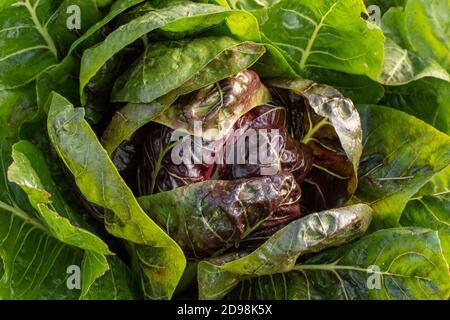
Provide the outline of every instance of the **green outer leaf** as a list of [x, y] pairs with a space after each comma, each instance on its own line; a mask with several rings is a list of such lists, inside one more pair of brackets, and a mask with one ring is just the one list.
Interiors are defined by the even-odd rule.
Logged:
[[261, 34], [259, 30], [259, 25], [257, 20], [255, 16], [248, 12], [244, 11], [232, 10], [228, 14], [225, 20], [226, 25], [233, 37], [237, 38], [244, 41], [250, 41], [261, 42]]
[[382, 74], [380, 75], [379, 82], [385, 85], [402, 85], [426, 77], [432, 77], [444, 80], [450, 82], [450, 77], [446, 70], [441, 67], [438, 63], [431, 59], [422, 57], [405, 49], [403, 49], [390, 39], [386, 39], [385, 46], [385, 59]]
[[0, 90], [0, 140], [6, 137], [16, 137], [22, 124], [31, 118], [35, 110], [35, 99], [36, 101], [35, 82], [31, 83], [16, 89], [8, 90]]
[[111, 22], [114, 18], [128, 9], [145, 0], [118, 0], [113, 3], [108, 14], [100, 21], [95, 24], [72, 44], [66, 57], [58, 64], [50, 68], [38, 76], [36, 88], [37, 94], [37, 101], [39, 108], [38, 112], [34, 118], [34, 121], [38, 121], [46, 114], [45, 105], [51, 92], [55, 91], [67, 98], [77, 106], [80, 100], [78, 87], [80, 63], [78, 56], [84, 49], [88, 48], [97, 42], [103, 35], [101, 32], [106, 25]]
[[[72, 199], [65, 199], [66, 194], [64, 190], [70, 188], [70, 194], [72, 190], [62, 179], [66, 179], [64, 172], [63, 173], [58, 163], [54, 163], [54, 158], [49, 154], [46, 159], [44, 149], [51, 147], [45, 144], [50, 141], [43, 142], [42, 137], [38, 137], [43, 133], [34, 131], [34, 138], [42, 140], [37, 140], [40, 144], [40, 150], [34, 145], [27, 141], [22, 140], [13, 145], [10, 149], [12, 150], [8, 157], [15, 151], [21, 154], [20, 157], [25, 160], [24, 163], [29, 163], [31, 167], [29, 172], [35, 172], [39, 179], [35, 180], [40, 182], [43, 188], [51, 198], [51, 207], [58, 212], [58, 214], [67, 219], [75, 226], [90, 231], [94, 231], [94, 229], [82, 215], [83, 211], [77, 211], [69, 204]], [[21, 193], [24, 197], [28, 199], [27, 193]], [[30, 205], [29, 209], [34, 208]]]
[[[29, 200], [34, 209], [39, 212], [53, 236], [62, 242], [85, 250], [89, 250], [97, 253], [101, 255], [111, 254], [106, 244], [97, 236], [87, 231], [72, 224], [70, 220], [59, 214], [56, 210], [68, 210], [65, 208], [58, 208], [54, 207], [51, 200], [52, 196], [44, 187], [36, 170], [39, 170], [46, 165], [40, 151], [35, 146], [24, 140], [17, 143], [13, 146], [12, 153], [13, 162], [8, 170], [8, 179], [21, 187], [27, 194]], [[30, 160], [26, 155], [30, 153], [35, 154], [33, 164]], [[103, 257], [105, 264], [106, 259]], [[42, 169], [47, 171], [49, 169]]]
[[360, 165], [360, 177], [356, 197], [365, 203], [369, 203], [374, 210], [374, 221], [370, 228], [377, 229], [398, 225], [401, 214], [407, 202], [421, 187], [437, 173], [450, 164], [450, 137], [417, 119], [402, 112], [380, 106], [367, 105], [358, 107], [361, 117], [364, 135], [363, 139], [364, 151]]
[[48, 133], [56, 150], [68, 168], [72, 173], [79, 188], [86, 198], [97, 205], [104, 207], [110, 211], [105, 217], [105, 226], [110, 233], [117, 237], [125, 239], [134, 243], [142, 272], [148, 277], [148, 288], [147, 295], [151, 298], [165, 299], [170, 298], [184, 270], [186, 263], [183, 253], [177, 244], [146, 215], [138, 204], [131, 191], [122, 179], [89, 125], [84, 119], [83, 109], [79, 108], [75, 109], [68, 101], [54, 92], [49, 103]]
[[[51, 193], [44, 186], [39, 175], [40, 172], [48, 185], [52, 182], [48, 170], [42, 155], [37, 147], [26, 141], [21, 141], [12, 146], [12, 154], [13, 162], [8, 170], [8, 177], [9, 181], [16, 183], [27, 193], [30, 203], [43, 219], [51, 235], [63, 243], [86, 250], [82, 265], [82, 296], [87, 294], [91, 285], [110, 268], [104, 255], [112, 254], [109, 250], [107, 245], [98, 237], [90, 232], [75, 225], [67, 218], [57, 212], [57, 210], [65, 211], [72, 218], [71, 209], [59, 201], [52, 203], [53, 197]], [[27, 157], [31, 154], [32, 158]]]
[[[200, 74], [212, 71], [223, 74], [222, 69], [226, 70], [225, 77], [241, 71], [251, 66], [264, 52], [264, 47], [255, 43], [245, 42], [240, 42], [228, 37], [206, 37], [192, 40], [187, 40], [153, 43], [148, 45], [145, 52], [125, 74], [118, 78], [113, 89], [112, 101], [140, 103], [148, 103], [168, 93], [201, 76]], [[220, 65], [216, 61], [221, 61], [220, 70], [211, 69], [210, 64], [216, 68]], [[217, 75], [213, 74], [206, 77], [212, 78]]]
[[383, 44], [384, 38], [381, 30], [374, 26], [367, 23], [360, 17], [363, 10], [362, 0], [337, 0], [291, 1], [283, 0], [267, 9], [263, 9], [260, 15], [261, 32], [276, 46], [286, 55], [290, 57], [298, 63], [297, 68], [299, 73], [303, 74], [307, 68], [314, 67], [324, 68], [353, 74], [366, 75], [370, 78], [376, 80], [381, 72], [383, 57]]
[[[255, 10], [271, 6], [283, 0], [214, 0], [218, 3], [225, 6], [225, 5], [230, 7], [234, 9]], [[366, 11], [365, 7], [364, 2], [363, 0], [358, 0], [363, 11]]]
[[0, 209], [0, 254], [3, 264], [4, 272], [0, 280], [0, 299], [66, 299], [70, 300], [79, 298], [79, 290], [68, 290], [66, 286], [67, 267], [71, 265], [81, 265], [83, 255], [82, 251], [64, 244], [30, 224], [7, 211]]
[[132, 274], [129, 268], [116, 256], [107, 256], [107, 261], [110, 267], [110, 270], [106, 272], [103, 276], [99, 278], [91, 285], [87, 294], [80, 297], [85, 300], [121, 300], [142, 299], [142, 297], [136, 293], [134, 286]]
[[32, 215], [23, 211], [18, 205], [25, 196], [17, 192], [15, 185], [9, 184], [6, 178], [6, 171], [10, 161], [11, 146], [7, 139], [1, 141], [0, 151], [0, 259], [2, 263], [2, 269], [0, 281], [0, 299], [33, 299], [37, 298], [48, 299], [76, 299], [80, 293], [75, 290], [67, 290], [65, 285], [66, 277], [66, 268], [70, 265], [80, 265], [83, 254], [81, 250], [72, 248], [58, 241], [50, 235], [40, 222]]
[[[18, 0], [9, 2], [0, 12], [0, 48], [0, 66], [2, 70], [0, 77], [0, 90], [13, 88], [33, 81], [39, 74], [58, 62], [58, 57], [65, 55], [74, 41], [84, 33], [97, 21], [103, 17], [98, 9], [96, 0], [64, 0], [60, 1], [46, 0]], [[68, 30], [67, 23], [74, 17], [69, 14], [67, 10], [71, 6], [77, 6], [82, 14], [80, 29]]]
[[450, 189], [450, 166], [449, 166], [436, 175], [416, 193], [413, 200], [417, 200], [417, 198], [423, 196], [442, 195], [446, 194]]
[[405, 112], [422, 120], [450, 136], [450, 110], [449, 106], [450, 96], [450, 83], [439, 79], [425, 78], [403, 86], [396, 86], [386, 87], [385, 95], [380, 102], [381, 105], [385, 105]]
[[0, 90], [11, 89], [33, 81], [37, 75], [50, 66], [57, 63], [57, 59], [58, 53], [54, 42], [47, 30], [44, 19], [47, 18], [51, 10], [50, 1], [40, 1], [26, 0], [22, 2], [17, 1], [7, 7], [0, 10], [0, 71]]
[[[207, 34], [212, 35], [226, 35], [234, 37], [244, 41], [255, 41], [260, 42], [261, 36], [259, 32], [259, 27], [258, 22], [254, 15], [246, 11], [232, 10], [225, 10], [224, 12], [208, 15], [206, 17], [200, 16], [187, 19], [176, 20], [161, 28], [161, 32], [167, 39], [176, 39], [187, 38], [203, 31]], [[177, 1], [169, 2], [170, 5], [181, 2], [179, 0]], [[167, 3], [163, 6], [158, 6], [159, 9], [167, 7]]]
[[[9, 184], [6, 180], [6, 168], [9, 164], [10, 148], [7, 141], [3, 141], [1, 146], [0, 205], [0, 261], [2, 265], [0, 272], [0, 299], [76, 299], [80, 297], [80, 290], [69, 290], [66, 283], [68, 275], [67, 268], [72, 265], [81, 266], [82, 292], [87, 292], [87, 298], [99, 297], [97, 288], [94, 293], [91, 289], [99, 287], [100, 283], [111, 291], [117, 290], [120, 283], [121, 297], [130, 296], [134, 290], [129, 282], [124, 281], [129, 278], [125, 269], [117, 267], [117, 263], [113, 263], [117, 258], [105, 260], [103, 255], [95, 254], [91, 251], [84, 251], [59, 241], [53, 237], [47, 225], [37, 218], [37, 214], [25, 201], [26, 195], [17, 188], [15, 184]], [[33, 152], [33, 148], [26, 148], [29, 144], [21, 142], [14, 146], [35, 165], [39, 172], [39, 178], [47, 189], [49, 185], [49, 174], [40, 156]], [[60, 199], [53, 194], [54, 188], [50, 187], [54, 207], [61, 208]], [[67, 206], [63, 211], [72, 222], [77, 221]], [[90, 260], [86, 256], [99, 255], [98, 259]], [[116, 278], [107, 277], [113, 272]]]
[[68, 55], [72, 54], [75, 51], [79, 51], [81, 52], [84, 47], [89, 48], [89, 42], [96, 38], [102, 29], [104, 27], [116, 17], [133, 6], [146, 0], [116, 0], [112, 5], [107, 15], [103, 19], [99, 21], [95, 24], [85, 33], [75, 41], [73, 43], [69, 51]]
[[242, 298], [245, 294], [248, 299], [303, 299], [362, 300], [447, 299], [450, 291], [450, 278], [448, 274], [448, 266], [443, 257], [437, 232], [430, 230], [418, 228], [401, 228], [383, 230], [367, 235], [355, 242], [345, 246], [331, 249], [317, 255], [303, 263], [297, 264], [292, 272], [251, 279], [250, 286], [239, 288], [231, 298]]
[[407, 50], [413, 52], [413, 49], [407, 37], [407, 32], [406, 25], [405, 16], [403, 8], [399, 7], [391, 7], [383, 16], [381, 22], [381, 26], [385, 36], [393, 41], [402, 48]]
[[[84, 264], [85, 257], [92, 251], [83, 251], [65, 244], [59, 241], [53, 237], [7, 211], [0, 209], [0, 259], [4, 273], [0, 269], [0, 300], [11, 299], [72, 300], [81, 298], [86, 299], [102, 299], [106, 298], [117, 299], [128, 299], [134, 295], [134, 289], [131, 284], [129, 271], [123, 267], [119, 268], [108, 259], [108, 271], [98, 278], [104, 265], [95, 261]], [[66, 283], [68, 279], [67, 268], [72, 265], [81, 266], [81, 280], [82, 290], [68, 290]], [[97, 275], [92, 274], [90, 279], [95, 280], [93, 284], [89, 286], [86, 278], [92, 267], [99, 267]], [[89, 290], [85, 296], [81, 295], [81, 291]], [[107, 256], [113, 258], [119, 260], [114, 256]], [[114, 278], [110, 276], [113, 272]], [[114, 292], [118, 293], [111, 296]]]
[[[203, 68], [180, 87], [173, 91], [177, 96], [187, 94], [213, 83], [235, 75], [240, 72], [244, 71], [249, 68], [265, 53], [265, 49], [262, 45], [246, 41], [240, 43], [234, 47], [230, 47], [228, 51], [221, 54], [217, 56], [206, 64]], [[224, 53], [225, 57], [221, 57]]]
[[[390, 85], [401, 85], [425, 77], [433, 77], [444, 80], [450, 81], [450, 77], [448, 73], [450, 65], [450, 33], [445, 34], [445, 26], [449, 29], [450, 23], [444, 7], [447, 0], [438, 0], [425, 3], [421, 0], [417, 1], [408, 1], [405, 11], [401, 8], [392, 8], [382, 17], [382, 26], [387, 37], [391, 37], [393, 41], [387, 39], [385, 46], [385, 61], [382, 74], [380, 78], [380, 82]], [[446, 61], [443, 62], [429, 50], [439, 50], [436, 46], [444, 50], [439, 54], [444, 55], [447, 50]], [[420, 19], [420, 30], [416, 29]], [[427, 30], [428, 34], [424, 34], [424, 30]], [[432, 37], [440, 38], [439, 40]], [[444, 10], [440, 12], [436, 10]]]
[[220, 265], [214, 264], [214, 260], [200, 262], [198, 268], [199, 295], [201, 299], [220, 299], [230, 291], [244, 278], [287, 272], [294, 268], [297, 258], [301, 255], [320, 251], [328, 247], [341, 245], [365, 233], [371, 221], [371, 210], [368, 206], [362, 204], [325, 211], [308, 215], [291, 223], [276, 233], [257, 249], [245, 257]]
[[407, 36], [409, 42], [413, 48], [420, 56], [430, 58], [438, 62], [443, 67], [450, 72], [450, 0], [408, 0], [405, 9], [405, 13]]
[[408, 203], [401, 216], [400, 223], [403, 226], [414, 226], [428, 228], [438, 231], [444, 255], [450, 265], [450, 166], [449, 166], [430, 180], [425, 186], [420, 189]]
[[80, 73], [80, 94], [83, 105], [85, 101], [84, 92], [84, 88], [92, 77], [94, 77], [104, 63], [110, 59], [118, 52], [144, 35], [152, 31], [162, 27], [174, 21], [194, 19], [197, 17], [206, 17], [213, 14], [223, 14], [226, 9], [220, 6], [198, 3], [184, 2], [173, 6], [155, 11], [151, 11], [144, 15], [126, 24], [121, 26], [108, 35], [105, 40], [96, 46], [85, 51], [82, 58]]
[[110, 268], [107, 260], [105, 255], [97, 253], [93, 251], [87, 250], [84, 255], [81, 267], [82, 273], [81, 281], [82, 285], [82, 290], [80, 295], [80, 299], [84, 299], [89, 293], [90, 289], [97, 279], [102, 277]]
[[[82, 35], [94, 24], [98, 21], [102, 19], [102, 13], [98, 10], [97, 0], [63, 0], [55, 7], [54, 12], [49, 20], [48, 27], [49, 34], [54, 40], [60, 56], [65, 56], [69, 50], [73, 42], [77, 40]], [[72, 22], [73, 15], [72, 11], [67, 11], [72, 6], [77, 6], [80, 10], [81, 15], [80, 24], [80, 30], [75, 29], [73, 30], [68, 29], [68, 22]], [[56, 3], [54, 0], [50, 2]]]

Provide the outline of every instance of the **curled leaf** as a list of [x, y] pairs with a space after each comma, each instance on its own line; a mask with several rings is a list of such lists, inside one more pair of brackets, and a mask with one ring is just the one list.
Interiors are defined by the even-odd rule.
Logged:
[[238, 247], [240, 242], [269, 235], [300, 216], [300, 209], [298, 203], [300, 196], [300, 190], [292, 175], [274, 175], [266, 177], [226, 181], [222, 180], [213, 180], [197, 183], [152, 195], [140, 197], [139, 202], [142, 207], [183, 249], [186, 254], [191, 257], [201, 257], [217, 255], [234, 247]]
[[[206, 139], [211, 140], [217, 140], [225, 137], [238, 119], [253, 108], [266, 103], [270, 101], [270, 95], [267, 89], [261, 82], [258, 75], [252, 71], [248, 70], [236, 74], [217, 83], [205, 87], [199, 90], [192, 95], [180, 100], [152, 121], [165, 125], [174, 130], [183, 131], [191, 135], [200, 135]], [[197, 124], [200, 128], [195, 128]]]
[[307, 253], [317, 252], [329, 247], [341, 245], [348, 242], [365, 233], [371, 221], [371, 209], [366, 205], [360, 204], [352, 206], [325, 211], [308, 215], [291, 223], [276, 233], [253, 252], [241, 258], [223, 263], [221, 259], [200, 262], [198, 268], [199, 293], [200, 299], [219, 299], [223, 297], [244, 279], [254, 277], [291, 271], [295, 266], [298, 257]]
[[399, 228], [382, 230], [364, 237], [355, 242], [345, 246], [328, 250], [313, 257], [305, 262], [297, 264], [290, 272], [250, 279], [242, 283], [242, 287], [236, 289], [228, 298], [252, 299], [331, 300], [415, 300], [422, 299], [433, 300], [440, 299], [447, 300], [450, 292], [450, 281], [447, 264], [443, 258], [437, 232], [431, 230], [418, 228]]
[[287, 81], [283, 80], [273, 80], [268, 83], [271, 88], [275, 100], [288, 109], [289, 123], [290, 129], [294, 137], [310, 147], [314, 156], [311, 174], [307, 178], [302, 186], [306, 197], [309, 201], [304, 204], [310, 212], [338, 206], [346, 202], [356, 190], [358, 166], [362, 150], [362, 132], [359, 114], [351, 101], [345, 98], [335, 89], [329, 86], [317, 84], [308, 80]]

